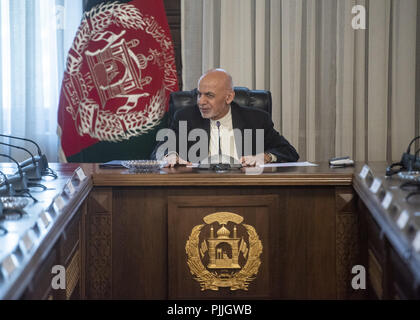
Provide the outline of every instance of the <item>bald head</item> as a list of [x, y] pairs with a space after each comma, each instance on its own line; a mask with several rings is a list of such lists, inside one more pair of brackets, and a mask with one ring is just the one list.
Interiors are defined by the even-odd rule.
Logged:
[[198, 82], [198, 88], [200, 84], [200, 83], [204, 78], [213, 80], [217, 82], [226, 90], [232, 90], [233, 92], [233, 81], [231, 75], [225, 70], [221, 68], [214, 68], [216, 69], [211, 69], [209, 70], [201, 76]]
[[233, 100], [235, 94], [234, 94], [232, 78], [224, 69], [213, 69], [208, 71], [203, 75], [200, 78], [198, 82], [198, 104], [202, 117], [208, 119], [217, 120], [223, 117], [229, 112], [230, 104]]

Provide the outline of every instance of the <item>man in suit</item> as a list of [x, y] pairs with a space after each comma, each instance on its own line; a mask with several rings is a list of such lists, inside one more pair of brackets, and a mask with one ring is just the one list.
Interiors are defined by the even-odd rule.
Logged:
[[[275, 130], [269, 114], [261, 110], [249, 107], [242, 107], [233, 102], [235, 94], [233, 86], [232, 78], [224, 69], [212, 69], [201, 76], [198, 82], [197, 106], [183, 108], [175, 113], [171, 128], [176, 136], [176, 145], [163, 151], [167, 166], [172, 167], [178, 164], [188, 164], [191, 157], [186, 155], [193, 147], [195, 139], [189, 139], [189, 135], [180, 138], [181, 132], [188, 133], [195, 129], [199, 129], [206, 134], [206, 141], [202, 144], [201, 153], [198, 157], [202, 159], [208, 156], [227, 155], [237, 160], [244, 166], [254, 166], [259, 163], [282, 162], [293, 162], [298, 160], [299, 156], [293, 146]], [[151, 158], [159, 159], [162, 155], [162, 142], [156, 146]], [[187, 146], [180, 153], [180, 142]]]

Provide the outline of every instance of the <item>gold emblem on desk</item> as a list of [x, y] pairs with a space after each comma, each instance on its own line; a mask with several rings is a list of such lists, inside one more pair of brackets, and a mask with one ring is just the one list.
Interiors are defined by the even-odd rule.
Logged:
[[205, 223], [194, 227], [188, 240], [185, 247], [188, 258], [187, 263], [194, 278], [200, 283], [202, 291], [207, 290], [219, 290], [219, 287], [230, 287], [230, 290], [248, 290], [248, 285], [256, 276], [261, 263], [260, 258], [263, 246], [254, 227], [241, 222], [245, 219], [241, 216], [230, 212], [218, 212], [205, 216], [203, 219]]

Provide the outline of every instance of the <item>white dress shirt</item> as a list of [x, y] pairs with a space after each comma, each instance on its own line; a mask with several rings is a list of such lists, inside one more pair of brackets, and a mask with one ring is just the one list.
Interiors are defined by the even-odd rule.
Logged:
[[232, 120], [232, 116], [230, 106], [229, 111], [222, 119], [216, 120], [210, 120], [210, 136], [209, 155], [214, 156], [219, 154], [219, 137], [218, 128], [216, 123], [219, 121], [220, 123], [220, 145], [222, 154], [230, 156], [239, 161], [237, 153], [234, 135]]

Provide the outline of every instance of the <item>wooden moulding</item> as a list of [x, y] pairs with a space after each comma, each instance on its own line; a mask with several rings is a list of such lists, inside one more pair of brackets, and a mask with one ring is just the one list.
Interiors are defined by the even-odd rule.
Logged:
[[244, 186], [257, 185], [261, 186], [302, 185], [306, 186], [315, 185], [328, 185], [332, 186], [343, 185], [351, 185], [353, 178], [352, 174], [321, 174], [301, 175], [280, 174], [272, 175], [268, 174], [256, 175], [232, 174], [225, 174], [219, 175], [215, 173], [209, 174], [170, 174], [166, 175], [162, 174], [121, 174], [121, 171], [114, 174], [99, 174], [93, 173], [92, 177], [94, 186]]

